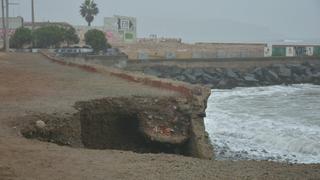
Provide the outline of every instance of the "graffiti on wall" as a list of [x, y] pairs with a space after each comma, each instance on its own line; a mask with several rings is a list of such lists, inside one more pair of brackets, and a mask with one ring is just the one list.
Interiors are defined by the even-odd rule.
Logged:
[[[8, 29], [7, 31], [9, 36], [12, 36], [14, 34], [16, 30], [14, 29]], [[0, 29], [0, 37], [3, 38], [4, 36], [4, 31], [5, 33], [4, 29]]]

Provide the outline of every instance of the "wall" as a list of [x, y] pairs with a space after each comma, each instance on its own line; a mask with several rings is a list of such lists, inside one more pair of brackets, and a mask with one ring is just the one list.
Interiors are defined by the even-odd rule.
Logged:
[[64, 56], [63, 59], [66, 63], [86, 64], [94, 64], [101, 65], [109, 67], [123, 68], [127, 66], [127, 57], [125, 56], [93, 56], [89, 55], [91, 56]]
[[[21, 17], [9, 17], [9, 27], [8, 32], [9, 30], [9, 36], [12, 36], [15, 32], [15, 30], [23, 26], [23, 18]], [[0, 43], [0, 47], [3, 47], [3, 40], [4, 32], [2, 20], [2, 17], [0, 17], [0, 40], [1, 38]]]
[[[176, 59], [191, 58], [199, 58], [197, 59], [206, 58], [223, 58], [246, 57], [263, 57], [266, 44], [253, 44], [231, 43], [206, 43], [188, 44], [176, 41], [168, 41], [165, 40], [161, 41], [142, 41], [132, 44], [124, 44], [116, 46], [129, 56], [129, 59], [139, 59], [142, 57], [147, 57], [150, 59], [165, 59], [169, 54], [173, 55]], [[145, 54], [142, 56], [141, 54]]]
[[320, 46], [316, 46], [318, 47], [314, 47], [313, 53], [315, 55], [313, 56], [320, 57]]

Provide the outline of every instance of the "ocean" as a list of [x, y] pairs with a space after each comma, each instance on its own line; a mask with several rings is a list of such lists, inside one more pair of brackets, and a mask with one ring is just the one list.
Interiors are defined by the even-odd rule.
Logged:
[[218, 160], [262, 160], [295, 163], [320, 163], [320, 86], [307, 84], [297, 85], [241, 88], [237, 88], [230, 90], [212, 90], [212, 94], [208, 101], [207, 114], [205, 121], [206, 129], [210, 136], [211, 141], [215, 149], [215, 153], [214, 157]]

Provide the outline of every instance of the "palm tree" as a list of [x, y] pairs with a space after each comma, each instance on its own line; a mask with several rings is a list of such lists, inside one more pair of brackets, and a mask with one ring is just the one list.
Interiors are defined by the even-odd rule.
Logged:
[[89, 27], [90, 26], [91, 26], [92, 21], [94, 20], [94, 16], [96, 16], [99, 12], [99, 10], [96, 3], [95, 4], [94, 0], [85, 0], [83, 4], [80, 7], [80, 13], [83, 18], [87, 21]]

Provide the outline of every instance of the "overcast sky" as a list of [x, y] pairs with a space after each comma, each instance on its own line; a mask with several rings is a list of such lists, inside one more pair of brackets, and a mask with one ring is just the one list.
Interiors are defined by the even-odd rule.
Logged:
[[[103, 17], [117, 14], [137, 17], [138, 21], [138, 37], [146, 37], [150, 34], [158, 34], [158, 36], [173, 37], [180, 37], [185, 41], [189, 42], [202, 41], [222, 41], [226, 42], [245, 41], [270, 41], [286, 39], [293, 39], [320, 40], [320, 0], [196, 0], [94, 0], [98, 5], [100, 12], [92, 25], [103, 25]], [[79, 16], [79, 7], [83, 0], [35, 0], [36, 16], [36, 21], [61, 21], [68, 22], [74, 25], [84, 25], [87, 23]], [[25, 21], [30, 21], [31, 17], [30, 6], [30, 0], [9, 0], [12, 2], [17, 2], [21, 5], [12, 6], [10, 14], [15, 16], [20, 15], [24, 17]]]

